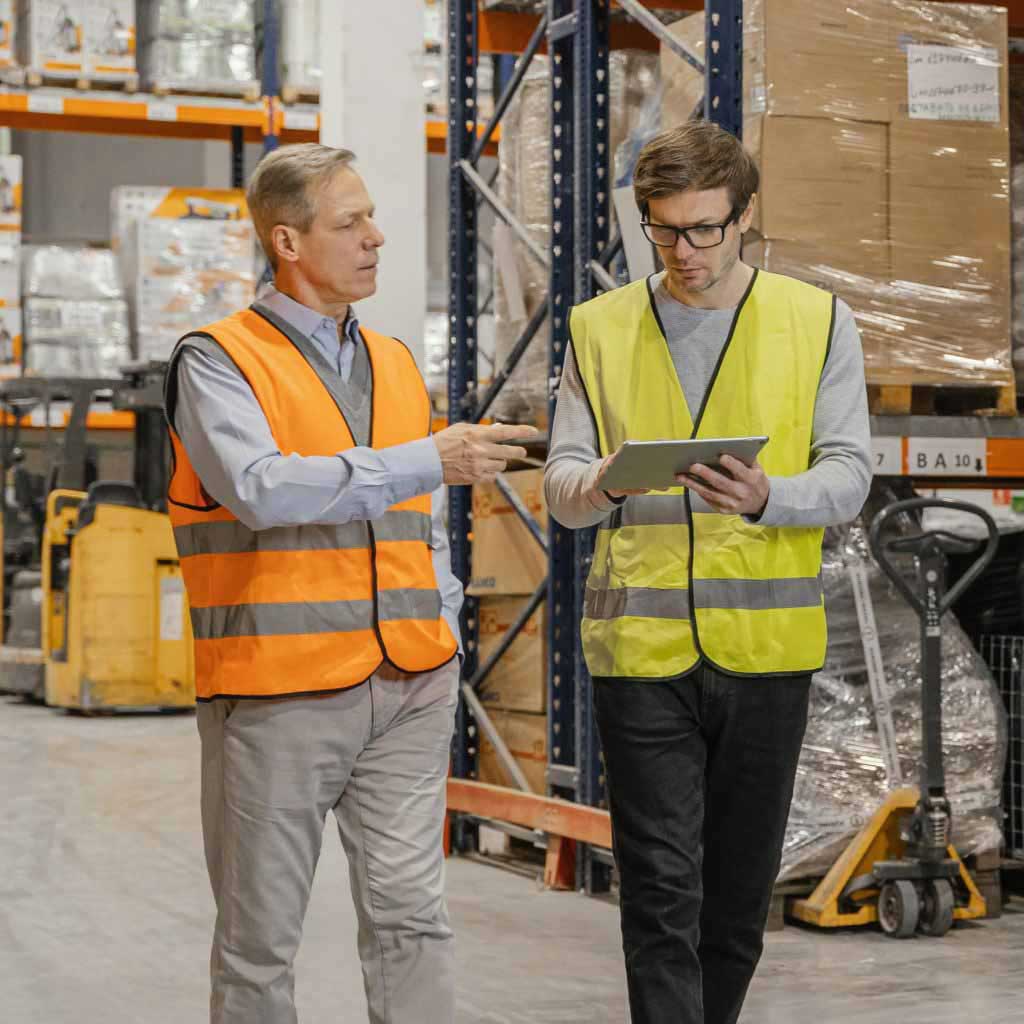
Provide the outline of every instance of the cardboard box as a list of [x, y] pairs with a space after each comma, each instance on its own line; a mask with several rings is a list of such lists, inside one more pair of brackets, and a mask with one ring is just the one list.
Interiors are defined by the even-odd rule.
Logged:
[[24, 359], [26, 375], [57, 377], [116, 377], [120, 367], [131, 359], [128, 309], [123, 300], [66, 299], [43, 297], [27, 297], [24, 304], [26, 346]]
[[892, 0], [859, 0], [855, 5], [845, 0], [748, 0], [744, 10], [744, 64], [745, 114], [770, 113], [809, 117], [837, 117], [883, 123], [890, 117], [890, 84], [887, 64], [887, 16]]
[[[478, 484], [473, 487], [472, 511], [473, 517], [471, 582], [466, 592], [473, 596], [530, 595], [547, 573], [547, 557], [527, 527], [494, 484]], [[547, 514], [543, 494], [543, 469], [508, 472], [503, 476], [544, 530], [547, 526]]]
[[[546, 793], [547, 747], [547, 733], [548, 721], [546, 715], [494, 710], [489, 717], [522, 770], [533, 792], [542, 795]], [[479, 754], [479, 781], [512, 788], [513, 783], [506, 773], [493, 746], [481, 731]]]
[[136, 42], [137, 38], [135, 0], [85, 0], [83, 23], [85, 69], [88, 74], [107, 79], [134, 78], [137, 73], [136, 60]]
[[[895, 278], [957, 287], [963, 273], [962, 261], [951, 257], [991, 257], [999, 280], [1008, 285], [1001, 276], [1008, 263], [1010, 236], [1009, 145], [1007, 132], [997, 127], [943, 122], [907, 121], [891, 126], [890, 217]], [[920, 277], [921, 257], [940, 262], [927, 277]]]
[[[22, 157], [17, 155], [0, 156], [0, 245], [19, 244], [22, 227], [23, 192], [23, 174]], [[16, 235], [17, 239], [11, 239], [10, 235]]]
[[[547, 711], [547, 631], [545, 603], [534, 613], [487, 678], [479, 695], [482, 703], [489, 708], [543, 714]], [[483, 663], [501, 643], [527, 603], [528, 598], [506, 597], [481, 598], [478, 609], [479, 663]]]
[[7, 305], [16, 305], [20, 303], [21, 297], [21, 275], [23, 248], [20, 243], [20, 234], [7, 233], [0, 233], [0, 301]]
[[123, 284], [130, 294], [134, 287], [137, 270], [134, 245], [133, 227], [140, 219], [188, 220], [249, 220], [249, 214], [243, 189], [176, 188], [152, 186], [119, 186], [111, 190], [111, 247], [118, 256]]
[[5, 299], [0, 299], [0, 378], [5, 379], [20, 376], [23, 351], [22, 316], [20, 304], [15, 301], [10, 303]]
[[763, 177], [753, 227], [765, 238], [848, 247], [862, 242], [882, 244], [888, 235], [887, 200], [888, 139], [886, 126], [834, 119], [766, 115], [745, 120], [743, 141], [758, 162]]
[[[806, 117], [836, 117], [873, 122], [888, 122], [892, 105], [891, 71], [887, 64], [888, 46], [887, 0], [866, 0], [855, 5], [842, 0], [748, 0], [744, 9], [743, 68], [743, 108], [745, 115], [774, 114]], [[663, 125], [667, 127], [688, 119], [704, 92], [703, 76], [663, 45], [661, 67], [664, 86]], [[704, 14], [698, 13], [674, 23], [669, 30], [699, 57], [704, 55]]]
[[0, 0], [0, 69], [11, 67], [16, 64], [16, 33], [15, 0]]
[[188, 332], [245, 308], [253, 301], [255, 285], [253, 258], [255, 236], [253, 224], [248, 220], [224, 220], [144, 218], [134, 222], [136, 283], [132, 290], [137, 336], [137, 357], [144, 360], [167, 359], [177, 341]]
[[[660, 70], [663, 94], [662, 99], [662, 127], [667, 129], [687, 121], [704, 97], [705, 77], [663, 44], [660, 49]], [[703, 13], [699, 12], [681, 19], [667, 27], [671, 34], [676, 38], [696, 57], [703, 61], [705, 49], [705, 19]]]
[[[882, 123], [908, 118], [1008, 122], [1007, 12], [1001, 7], [916, 0], [829, 0], [748, 0], [744, 12], [744, 113], [837, 118]], [[661, 67], [665, 91], [662, 124], [667, 128], [688, 118], [703, 93], [703, 76], [662, 46]], [[675, 23], [670, 30], [702, 58], [704, 49], [704, 16], [696, 14]]]
[[79, 77], [85, 69], [84, 40], [85, 0], [33, 0], [19, 4], [17, 41], [22, 64], [29, 69], [53, 77]]
[[888, 63], [892, 97], [890, 118], [894, 121], [910, 120], [975, 121], [1008, 126], [1008, 20], [1006, 8], [987, 5], [901, 0], [888, 6]]

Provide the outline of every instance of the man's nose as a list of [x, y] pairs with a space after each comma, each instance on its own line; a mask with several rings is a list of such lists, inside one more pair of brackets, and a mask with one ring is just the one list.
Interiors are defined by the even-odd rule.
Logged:
[[678, 258], [683, 258], [688, 256], [697, 251], [686, 239], [682, 233], [678, 234], [674, 248], [674, 255]]

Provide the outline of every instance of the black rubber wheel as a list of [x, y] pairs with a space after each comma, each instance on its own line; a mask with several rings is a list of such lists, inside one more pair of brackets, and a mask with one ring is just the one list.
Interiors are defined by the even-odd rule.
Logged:
[[912, 882], [905, 880], [888, 881], [882, 887], [878, 901], [878, 914], [879, 922], [884, 932], [892, 938], [908, 938], [913, 936], [917, 930], [920, 917], [921, 904], [916, 888]]
[[933, 937], [941, 937], [948, 933], [953, 924], [955, 899], [951, 882], [946, 879], [933, 879], [925, 883], [920, 915], [920, 929], [923, 934]]

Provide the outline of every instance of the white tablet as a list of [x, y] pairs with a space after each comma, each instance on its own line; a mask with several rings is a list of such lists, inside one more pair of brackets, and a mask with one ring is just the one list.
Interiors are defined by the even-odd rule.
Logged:
[[727, 454], [750, 466], [769, 439], [765, 436], [753, 437], [662, 441], [626, 441], [602, 481], [600, 487], [607, 491], [651, 489], [662, 490], [679, 486], [674, 476], [688, 471], [694, 464], [702, 464], [711, 468], [717, 468], [722, 455]]

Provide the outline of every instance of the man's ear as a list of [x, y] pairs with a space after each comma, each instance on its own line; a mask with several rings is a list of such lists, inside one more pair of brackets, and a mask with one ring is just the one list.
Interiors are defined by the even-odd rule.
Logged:
[[271, 231], [271, 243], [277, 258], [278, 262], [297, 262], [299, 243], [298, 232], [293, 228], [279, 223]]
[[750, 228], [756, 211], [756, 207], [759, 196], [755, 193], [751, 197], [746, 209], [739, 219], [739, 227], [741, 233], [746, 233]]

